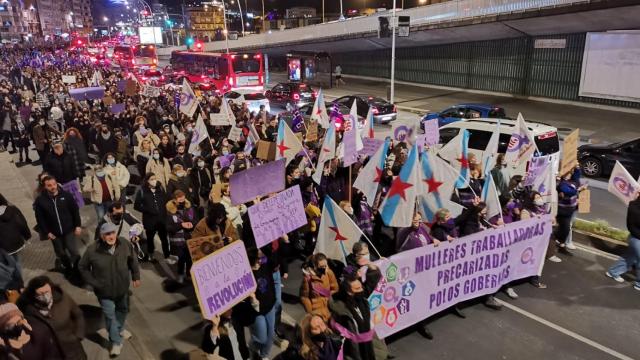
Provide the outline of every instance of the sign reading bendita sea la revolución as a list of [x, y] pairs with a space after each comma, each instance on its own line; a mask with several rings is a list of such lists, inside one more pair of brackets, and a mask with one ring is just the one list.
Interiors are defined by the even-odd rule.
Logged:
[[375, 330], [378, 336], [382, 338], [391, 335], [462, 301], [497, 292], [504, 285], [514, 280], [540, 274], [541, 272], [551, 231], [551, 216], [547, 215], [543, 217], [519, 221], [499, 228], [487, 230], [449, 242], [443, 242], [437, 247], [429, 246], [413, 249], [376, 262], [382, 273], [383, 277], [369, 298], [369, 303]]

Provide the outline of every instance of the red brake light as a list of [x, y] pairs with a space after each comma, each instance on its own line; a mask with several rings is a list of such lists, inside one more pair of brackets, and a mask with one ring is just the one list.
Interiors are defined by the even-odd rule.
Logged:
[[339, 130], [341, 126], [341, 122], [335, 122], [336, 131], [337, 130]]
[[236, 57], [236, 55], [231, 55], [231, 59], [235, 59]]
[[155, 59], [152, 60], [153, 64], [157, 64], [157, 59], [153, 58]]
[[313, 96], [316, 97], [317, 97], [317, 93], [318, 95], [317, 91], [314, 90], [313, 92]]
[[161, 80], [165, 80], [165, 78], [163, 74], [160, 78]]
[[253, 57], [256, 59], [260, 59], [261, 58], [261, 54], [257, 54]]
[[378, 109], [374, 107], [373, 109], [372, 107], [372, 113], [376, 115], [380, 112], [379, 111]]
[[148, 80], [147, 79], [147, 77], [143, 76], [142, 79], [144, 81]]
[[135, 66], [135, 59], [133, 59], [131, 61], [133, 66], [134, 64]]
[[201, 78], [204, 79], [206, 78], [206, 75], [201, 75]]
[[295, 100], [299, 100], [300, 99], [300, 95], [298, 93], [294, 93], [293, 95], [293, 99]]
[[233, 84], [233, 78], [231, 77], [229, 77], [228, 82], [228, 84], [232, 86]]

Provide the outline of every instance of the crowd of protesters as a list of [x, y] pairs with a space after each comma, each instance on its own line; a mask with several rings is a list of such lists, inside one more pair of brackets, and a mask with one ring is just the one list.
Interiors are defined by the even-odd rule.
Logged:
[[[377, 338], [371, 329], [371, 313], [367, 299], [381, 278], [372, 245], [385, 257], [421, 246], [434, 246], [511, 222], [557, 212], [535, 191], [523, 185], [523, 176], [511, 176], [501, 155], [494, 170], [483, 172], [477, 160], [470, 159], [471, 180], [469, 189], [461, 189], [454, 198], [466, 209], [455, 218], [447, 208], [438, 210], [434, 224], [427, 224], [417, 212], [409, 228], [388, 229], [378, 213], [379, 200], [369, 207], [364, 194], [354, 189], [350, 200], [349, 172], [336, 157], [326, 164], [319, 185], [311, 179], [320, 144], [317, 140], [305, 142], [305, 151], [286, 167], [286, 187], [300, 185], [308, 225], [257, 249], [247, 209], [261, 200], [234, 206], [230, 200], [229, 176], [264, 163], [249, 139], [254, 128], [260, 140], [275, 141], [279, 119], [263, 110], [251, 113], [246, 105], [231, 108], [241, 133], [238, 139], [228, 139], [230, 126], [207, 126], [209, 140], [191, 147], [195, 118], [187, 117], [177, 109], [176, 87], [166, 85], [155, 99], [119, 87], [121, 81], [133, 81], [126, 72], [94, 65], [83, 56], [63, 50], [43, 49], [1, 51], [3, 79], [0, 83], [2, 151], [9, 151], [18, 166], [42, 166], [32, 203], [37, 223], [28, 225], [21, 211], [0, 196], [0, 282], [5, 303], [0, 306], [0, 359], [87, 359], [81, 343], [84, 336], [84, 316], [72, 298], [44, 275], [23, 283], [20, 254], [35, 224], [40, 239], [51, 241], [56, 267], [79, 284], [92, 288], [102, 308], [113, 357], [120, 354], [125, 340], [133, 336], [125, 327], [131, 286], [140, 287], [140, 262], [164, 262], [175, 270], [174, 280], [186, 287], [192, 262], [186, 243], [191, 238], [213, 235], [215, 251], [234, 241], [244, 241], [258, 288], [256, 292], [227, 312], [206, 321], [201, 349], [227, 359], [270, 358], [274, 343], [282, 348], [279, 358], [320, 360], [351, 359], [383, 360], [392, 357], [383, 340]], [[332, 197], [371, 240], [356, 242], [344, 264], [314, 251], [324, 196]], [[554, 250], [571, 254], [571, 231], [581, 185], [578, 167], [558, 180], [557, 226], [547, 254], [550, 261], [561, 262]], [[290, 271], [302, 272], [299, 299], [307, 315], [300, 320], [295, 336], [287, 336], [282, 323], [282, 281], [287, 281]], [[407, 143], [391, 144], [377, 195], [383, 199], [407, 158]], [[487, 218], [487, 206], [474, 195], [482, 190], [485, 173], [497, 184], [503, 216]], [[222, 99], [213, 92], [199, 92], [199, 111], [204, 118], [221, 111]], [[103, 99], [77, 100], [69, 95], [69, 89], [100, 85], [106, 89]], [[638, 243], [638, 200], [630, 204], [629, 227]], [[79, 210], [91, 204], [95, 210], [95, 228], [87, 229]], [[78, 238], [86, 230], [95, 242], [82, 251]], [[609, 274], [617, 280], [626, 269], [626, 263], [613, 267]], [[415, 328], [424, 337], [433, 338], [424, 321]], [[502, 306], [490, 295], [483, 302], [495, 310]], [[547, 286], [535, 276], [528, 281], [539, 289]], [[353, 167], [355, 176], [368, 159], [362, 158]], [[62, 75], [75, 75], [74, 84], [63, 83]], [[301, 269], [289, 268], [296, 258], [304, 261]], [[125, 104], [124, 110], [114, 114], [112, 104]], [[504, 291], [512, 298], [519, 296], [508, 285]], [[100, 72], [99, 83], [94, 85], [95, 73]], [[462, 306], [453, 310], [463, 318]], [[30, 157], [34, 147], [37, 158]]]

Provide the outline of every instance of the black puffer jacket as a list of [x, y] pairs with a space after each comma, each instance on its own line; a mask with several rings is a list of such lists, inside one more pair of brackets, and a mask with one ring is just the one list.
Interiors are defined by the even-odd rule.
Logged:
[[10, 205], [5, 207], [0, 206], [0, 234], [3, 234], [0, 238], [0, 247], [9, 254], [13, 254], [19, 250], [25, 245], [25, 241], [31, 238], [31, 233], [25, 218], [19, 209], [14, 206]]
[[627, 221], [627, 226], [630, 233], [634, 238], [640, 239], [640, 198], [630, 202], [628, 206]]
[[164, 223], [166, 216], [166, 210], [165, 206], [168, 200], [166, 194], [159, 183], [154, 192], [150, 190], [148, 186], [143, 186], [136, 192], [134, 204], [134, 209], [142, 213], [142, 221], [144, 226], [147, 227], [152, 226], [158, 223]]
[[58, 155], [53, 152], [47, 156], [43, 167], [45, 171], [54, 177], [61, 185], [78, 178], [79, 174], [73, 156], [64, 151], [62, 155]]
[[59, 188], [56, 196], [50, 195], [46, 190], [36, 198], [34, 205], [36, 219], [42, 233], [45, 234], [51, 233], [57, 236], [62, 236], [70, 233], [77, 227], [81, 227], [81, 220], [78, 207], [72, 195], [69, 193]]

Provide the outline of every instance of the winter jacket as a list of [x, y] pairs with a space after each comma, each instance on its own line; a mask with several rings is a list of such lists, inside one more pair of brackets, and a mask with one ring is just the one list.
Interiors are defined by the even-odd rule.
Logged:
[[59, 237], [71, 233], [77, 227], [81, 227], [81, 220], [78, 207], [71, 194], [59, 188], [57, 195], [53, 196], [44, 190], [36, 199], [34, 205], [36, 219], [42, 233], [46, 234], [51, 233]]
[[33, 127], [32, 134], [35, 147], [39, 151], [44, 151], [46, 144], [50, 144], [54, 131], [47, 125], [40, 125], [38, 124]]
[[188, 153], [183, 153], [185, 154], [176, 154], [173, 158], [171, 163], [174, 165], [178, 164], [182, 166], [185, 170], [193, 168], [193, 160], [192, 155]]
[[[224, 234], [221, 233], [219, 226], [216, 230], [212, 230], [207, 223], [207, 218], [205, 217], [198, 222], [191, 234], [191, 238], [196, 238], [208, 236], [213, 236], [213, 242], [215, 246], [214, 251], [218, 250], [232, 242], [240, 239], [236, 229], [230, 220], [226, 219], [224, 230]], [[225, 242], [225, 238], [227, 239]]]
[[76, 153], [79, 161], [85, 164], [90, 162], [87, 153], [86, 146], [83, 140], [76, 136], [69, 136], [64, 140], [65, 148], [72, 148]]
[[195, 226], [196, 222], [194, 209], [191, 206], [190, 200], [185, 200], [185, 204], [184, 209], [179, 209], [176, 200], [169, 200], [166, 205], [166, 211], [167, 215], [166, 219], [166, 223], [168, 239], [174, 244], [186, 245], [186, 240], [191, 239], [191, 231], [194, 229], [184, 229], [181, 224], [184, 222], [190, 222]]
[[54, 285], [52, 288], [53, 296], [53, 304], [48, 315], [43, 315], [39, 310], [37, 306], [33, 304], [24, 304], [22, 297], [18, 302], [24, 313], [27, 318], [32, 318], [45, 323], [53, 329], [64, 356], [64, 360], [86, 360], [87, 356], [82, 346], [81, 342], [85, 335], [85, 325], [84, 316], [81, 310], [74, 300], [59, 287]]
[[181, 178], [176, 176], [172, 174], [169, 179], [166, 189], [169, 197], [173, 197], [173, 195], [176, 190], [180, 190], [185, 193], [186, 196], [189, 201], [194, 202], [194, 195], [192, 191], [190, 180], [187, 176]]
[[7, 300], [6, 295], [6, 290], [14, 290], [18, 291], [25, 287], [20, 269], [15, 259], [4, 251], [0, 249], [0, 300], [5, 301]]
[[134, 209], [142, 213], [142, 220], [145, 228], [152, 226], [158, 223], [164, 223], [166, 216], [166, 207], [167, 199], [166, 194], [163, 189], [159, 186], [157, 186], [154, 192], [148, 186], [144, 185], [136, 192], [134, 204]]
[[98, 150], [99, 156], [101, 159], [108, 153], [116, 153], [118, 146], [116, 138], [113, 134], [109, 134], [109, 136], [105, 139], [101, 133], [96, 136], [95, 144]]
[[59, 155], [53, 152], [47, 156], [42, 169], [47, 172], [57, 180], [61, 184], [65, 184], [79, 177], [76, 166], [72, 157], [66, 151]]
[[[627, 214], [627, 227], [631, 235], [632, 236], [637, 239], [640, 239], [640, 197], [635, 200], [629, 202]], [[638, 266], [638, 264], [635, 265]]]
[[300, 299], [303, 306], [307, 313], [321, 316], [325, 322], [329, 321], [331, 315], [328, 306], [331, 296], [338, 291], [338, 285], [337, 280], [332, 270], [327, 267], [325, 274], [319, 276], [314, 273], [312, 269], [303, 269], [304, 276], [301, 283], [300, 290]]
[[54, 328], [41, 316], [31, 313], [27, 314], [24, 314], [27, 321], [31, 327], [30, 340], [22, 349], [21, 355], [18, 359], [25, 360], [40, 360], [44, 359], [49, 360], [61, 360], [65, 359], [62, 346], [57, 337]]
[[[102, 204], [103, 200], [103, 190], [99, 176], [93, 175], [85, 178], [83, 186], [83, 193], [88, 193], [92, 202], [96, 204]], [[115, 201], [120, 199], [120, 187], [114, 184], [115, 182], [113, 178], [107, 173], [103, 179], [106, 183], [111, 201]]]
[[117, 161], [114, 165], [105, 165], [104, 168], [105, 173], [110, 174], [114, 182], [119, 186], [120, 190], [124, 189], [128, 186], [130, 179], [130, 173], [126, 167], [121, 163]]
[[248, 210], [246, 206], [242, 204], [235, 206], [231, 205], [231, 200], [229, 196], [222, 196], [220, 203], [223, 204], [226, 210], [228, 219], [231, 220], [235, 227], [242, 227], [243, 223], [242, 217]]
[[145, 174], [152, 173], [155, 175], [159, 183], [165, 189], [166, 189], [171, 175], [171, 171], [168, 160], [162, 158], [157, 160], [152, 158], [147, 162]]
[[[191, 171], [190, 176], [193, 191], [196, 195], [201, 197], [207, 199], [210, 192], [214, 183], [214, 179], [209, 170], [206, 167], [201, 169], [199, 168], [195, 168]], [[199, 205], [204, 205], [203, 203]]]
[[[348, 331], [353, 334], [362, 334], [371, 330], [370, 317], [371, 316], [366, 298], [359, 300], [355, 300], [354, 305], [349, 306], [344, 300], [332, 299], [329, 303], [332, 316], [332, 320]], [[345, 360], [386, 360], [388, 355], [388, 350], [385, 344], [374, 333], [372, 341], [368, 342], [356, 343], [350, 340], [345, 340], [343, 347], [343, 355]], [[352, 306], [358, 306], [360, 312], [364, 317], [361, 319], [356, 319], [354, 313], [358, 313], [354, 310], [352, 312]]]
[[[131, 241], [129, 232], [132, 226], [136, 224], [142, 224], [137, 218], [127, 211], [125, 210], [121, 221], [116, 224], [112, 219], [110, 214], [105, 214], [103, 218], [98, 221], [96, 228], [94, 237], [97, 242], [100, 238], [100, 229], [102, 225], [108, 222], [113, 224], [119, 229], [116, 233], [118, 237], [123, 237]], [[139, 237], [143, 239], [146, 237], [144, 231]]]
[[0, 234], [3, 234], [0, 238], [0, 248], [7, 252], [9, 254], [13, 254], [21, 250], [25, 245], [25, 241], [30, 239], [31, 233], [26, 220], [24, 216], [18, 208], [12, 205], [0, 206]]
[[78, 268], [85, 282], [93, 287], [95, 293], [98, 298], [115, 299], [120, 298], [128, 293], [131, 280], [140, 280], [140, 273], [138, 261], [136, 256], [133, 252], [130, 242], [120, 236], [115, 245], [115, 251], [113, 255], [109, 253], [109, 246], [103, 241], [99, 241], [90, 245], [85, 252], [78, 265]]

